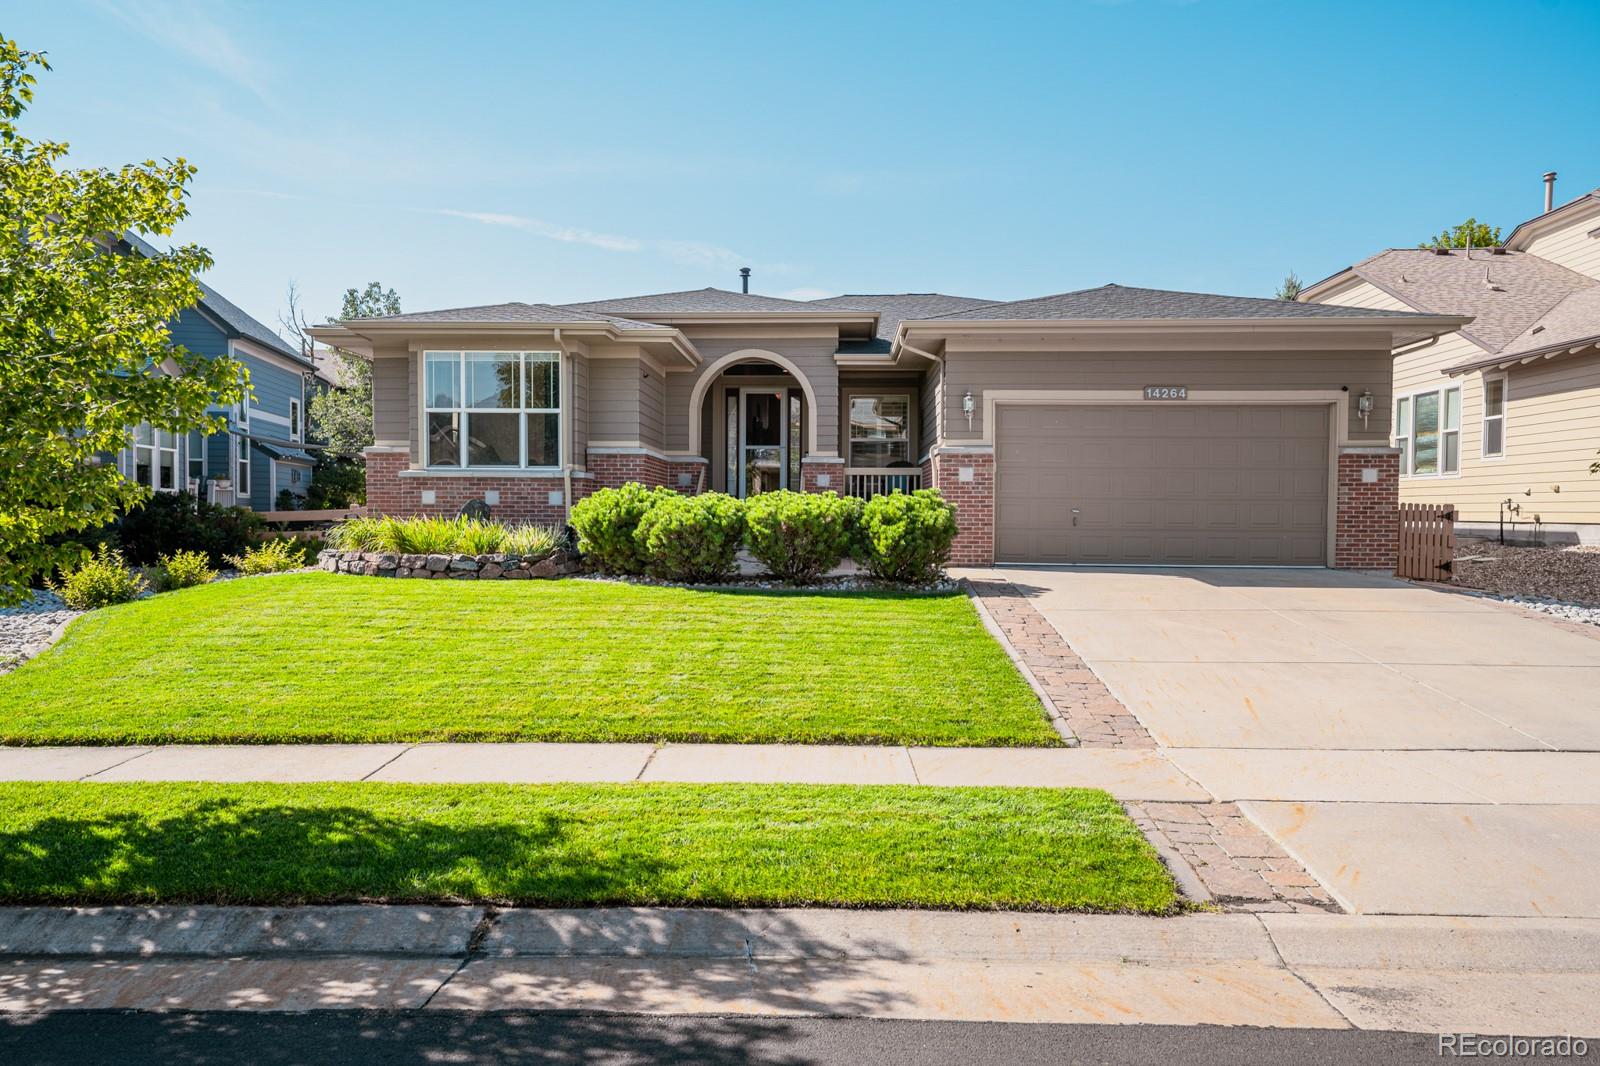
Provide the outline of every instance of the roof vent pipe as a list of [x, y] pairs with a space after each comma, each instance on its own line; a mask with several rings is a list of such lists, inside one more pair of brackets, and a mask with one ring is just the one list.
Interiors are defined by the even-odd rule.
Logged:
[[1553, 208], [1553, 191], [1557, 173], [1553, 171], [1547, 172], [1543, 175], [1544, 188], [1544, 212], [1549, 213]]
[[749, 294], [749, 284], [751, 272], [751, 268], [747, 267], [740, 268], [741, 284], [741, 291], [745, 294]]

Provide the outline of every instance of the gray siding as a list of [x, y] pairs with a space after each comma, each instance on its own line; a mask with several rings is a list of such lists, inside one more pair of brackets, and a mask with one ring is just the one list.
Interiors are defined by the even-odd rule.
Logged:
[[665, 448], [665, 381], [662, 372], [641, 363], [636, 366], [636, 377], [638, 385], [638, 405], [639, 409], [638, 428], [639, 439], [644, 446], [657, 449]]
[[[692, 372], [670, 374], [666, 383], [665, 444], [668, 452], [688, 451], [690, 419], [701, 415], [689, 410], [692, 391], [709, 366], [725, 355], [743, 350], [751, 350], [751, 361], [761, 360], [761, 351], [778, 354], [794, 364], [805, 377], [813, 392], [816, 403], [817, 441], [807, 443], [807, 452], [838, 454], [839, 396], [838, 370], [833, 358], [837, 345], [836, 339], [800, 339], [695, 337], [691, 334], [704, 362]], [[702, 440], [702, 455], [708, 442]]]
[[631, 441], [640, 439], [639, 392], [638, 384], [639, 364], [635, 359], [592, 359], [588, 408], [591, 439], [598, 441]]
[[[1227, 353], [1200, 351], [1166, 352], [1119, 351], [1101, 352], [947, 352], [943, 394], [938, 403], [947, 442], [982, 439], [984, 390], [1140, 389], [1152, 384], [1175, 384], [1197, 389], [1250, 391], [1332, 389], [1348, 386], [1351, 394], [1349, 435], [1352, 440], [1386, 444], [1389, 432], [1392, 358], [1387, 350], [1352, 351], [1239, 352]], [[1365, 429], [1356, 414], [1354, 399], [1364, 388], [1374, 393], [1374, 409]], [[977, 405], [970, 431], [961, 408], [962, 397], [969, 388]]]
[[568, 464], [579, 469], [586, 469], [586, 457], [588, 442], [592, 437], [590, 407], [593, 394], [591, 380], [593, 368], [598, 361], [592, 361], [585, 356], [573, 353], [571, 357], [571, 387], [572, 409], [569, 414], [572, 428], [571, 434], [573, 453], [567, 460]]
[[373, 359], [372, 377], [375, 439], [378, 443], [407, 441], [412, 445], [415, 459], [416, 420], [413, 408], [416, 393], [415, 384], [414, 355], [409, 353]]

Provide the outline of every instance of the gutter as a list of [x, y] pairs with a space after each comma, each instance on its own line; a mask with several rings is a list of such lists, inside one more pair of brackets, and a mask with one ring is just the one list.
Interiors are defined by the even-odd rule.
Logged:
[[570, 353], [564, 341], [561, 328], [557, 327], [553, 331], [554, 340], [561, 353], [562, 361], [561, 386], [562, 411], [563, 493], [563, 510], [566, 521], [570, 525], [573, 464], [572, 459], [573, 440], [572, 435], [572, 409], [570, 398], [572, 393]]

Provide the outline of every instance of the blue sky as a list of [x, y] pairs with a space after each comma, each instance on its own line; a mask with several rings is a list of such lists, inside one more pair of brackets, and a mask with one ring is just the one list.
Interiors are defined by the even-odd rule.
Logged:
[[208, 281], [271, 324], [293, 279], [317, 319], [336, 311], [343, 288], [381, 279], [413, 310], [512, 300], [556, 302], [713, 285], [736, 289], [738, 266], [751, 265], [755, 291], [800, 297], [848, 292], [938, 291], [1006, 300], [1108, 283], [1269, 295], [1288, 268], [1313, 281], [1385, 246], [1410, 245], [1472, 213], [1508, 229], [1541, 208], [1541, 172], [1559, 170], [1558, 202], [1600, 185], [1600, 2], [1311, 3], [1243, 2], [847, 3], [203, 3], [196, 0], [12, 3], [0, 31], [52, 59], [24, 128], [33, 136], [70, 141], [75, 162], [93, 166], [181, 154], [199, 166], [192, 216], [178, 236], [207, 245], [218, 261]]

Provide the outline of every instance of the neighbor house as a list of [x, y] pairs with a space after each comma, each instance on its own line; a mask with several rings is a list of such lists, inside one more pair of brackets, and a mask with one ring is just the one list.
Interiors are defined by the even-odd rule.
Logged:
[[1454, 505], [1460, 532], [1495, 534], [1503, 523], [1511, 538], [1600, 544], [1600, 477], [1589, 472], [1600, 448], [1600, 189], [1556, 208], [1551, 201], [1552, 174], [1547, 175], [1545, 212], [1517, 226], [1500, 247], [1463, 249], [1388, 249], [1307, 288], [1300, 299], [1377, 310], [1405, 310], [1472, 316], [1470, 324], [1443, 336], [1403, 344], [1395, 351], [1392, 441], [1401, 449], [1401, 500]]
[[746, 496], [781, 488], [866, 496], [896, 489], [937, 488], [959, 508], [954, 562], [1282, 564], [1388, 567], [1393, 564], [1397, 453], [1389, 444], [1391, 351], [1459, 328], [1462, 317], [1109, 286], [1007, 303], [937, 294], [856, 295], [804, 302], [709, 288], [570, 304], [511, 303], [347, 321], [311, 330], [320, 341], [372, 357], [376, 443], [367, 453], [368, 506], [383, 513], [450, 513], [477, 498], [505, 519], [556, 522], [595, 488], [633, 482]]
[[[258, 511], [276, 510], [281, 493], [302, 498], [309, 487], [314, 461], [305, 441], [308, 388], [315, 388], [313, 363], [266, 326], [201, 282], [202, 300], [169, 323], [172, 341], [192, 352], [212, 357], [230, 356], [246, 367], [251, 393], [243, 402], [213, 411], [227, 422], [223, 432], [175, 434], [145, 425], [133, 427], [130, 443], [114, 460], [122, 474], [158, 492], [188, 491], [214, 502], [233, 503]], [[124, 237], [126, 251], [154, 257], [159, 251], [133, 234]]]

